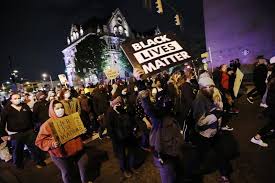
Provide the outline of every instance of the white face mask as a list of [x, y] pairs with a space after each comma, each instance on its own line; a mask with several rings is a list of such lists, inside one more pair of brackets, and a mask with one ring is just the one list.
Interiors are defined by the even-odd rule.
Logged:
[[64, 108], [60, 108], [54, 111], [57, 117], [60, 118], [64, 116]]
[[122, 91], [122, 95], [126, 95], [128, 93], [126, 91]]
[[65, 93], [64, 96], [67, 100], [71, 95], [70, 93]]
[[138, 88], [136, 87], [134, 87], [134, 91], [138, 91]]
[[15, 99], [17, 100], [13, 100], [12, 103], [15, 105], [19, 105], [21, 103], [21, 99]]
[[25, 101], [25, 97], [21, 97], [21, 102], [24, 102]]

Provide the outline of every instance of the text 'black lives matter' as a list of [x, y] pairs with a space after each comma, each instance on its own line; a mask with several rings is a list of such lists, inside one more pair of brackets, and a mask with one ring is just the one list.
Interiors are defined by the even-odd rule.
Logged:
[[175, 36], [172, 34], [166, 33], [168, 34], [163, 34], [148, 38], [143, 39], [138, 41], [136, 40], [127, 41], [122, 44], [122, 48], [128, 59], [134, 68], [139, 68], [143, 69], [146, 75], [150, 75], [155, 74], [174, 66], [181, 64], [185, 61], [192, 57], [188, 53], [183, 47]]

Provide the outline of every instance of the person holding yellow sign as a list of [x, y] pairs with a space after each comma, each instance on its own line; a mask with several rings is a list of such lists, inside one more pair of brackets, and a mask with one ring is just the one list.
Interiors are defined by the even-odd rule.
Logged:
[[77, 165], [82, 183], [87, 183], [92, 182], [88, 180], [87, 171], [88, 157], [84, 149], [83, 142], [79, 136], [70, 140], [65, 143], [61, 145], [61, 143], [56, 140], [54, 133], [52, 129], [53, 124], [56, 119], [64, 117], [65, 113], [64, 111], [64, 107], [62, 103], [56, 100], [51, 101], [49, 108], [49, 113], [50, 119], [45, 122], [41, 127], [36, 139], [35, 143], [41, 150], [46, 151], [50, 154], [51, 158], [55, 164], [60, 170], [62, 174], [62, 178], [64, 183], [69, 183], [74, 182], [72, 175], [73, 175], [74, 166]]

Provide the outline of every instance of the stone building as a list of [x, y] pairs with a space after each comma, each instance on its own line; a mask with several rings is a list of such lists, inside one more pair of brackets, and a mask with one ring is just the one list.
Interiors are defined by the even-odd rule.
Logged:
[[[106, 20], [100, 20], [96, 18], [92, 18], [86, 23], [82, 25], [77, 25], [73, 24], [69, 35], [67, 38], [67, 46], [62, 52], [64, 56], [64, 60], [69, 84], [72, 85], [76, 84], [77, 77], [77, 73], [75, 63], [75, 55], [77, 51], [76, 46], [82, 41], [86, 38], [91, 35], [97, 35], [106, 42], [107, 46], [107, 52], [109, 65], [120, 73], [120, 77], [125, 78], [125, 72], [118, 64], [118, 60], [120, 57], [121, 52], [120, 49], [120, 44], [127, 39], [134, 39], [138, 37], [143, 37], [145, 34], [152, 35], [160, 33], [159, 28], [151, 29], [154, 31], [149, 31], [145, 33], [139, 33], [132, 30], [120, 10], [116, 9], [112, 14], [110, 18]], [[93, 68], [86, 68], [84, 72], [89, 72], [88, 77], [83, 78], [83, 82], [88, 83], [94, 83], [97, 81], [97, 77], [92, 72]]]
[[269, 59], [270, 57], [275, 55], [275, 5], [272, 0], [261, 1], [255, 0], [242, 0], [238, 1], [218, 0], [204, 0], [204, 12], [205, 32], [207, 49], [210, 47], [214, 65], [218, 66], [224, 63], [229, 63], [230, 60], [239, 58], [243, 65], [249, 65], [253, 63], [257, 55], [263, 55]]

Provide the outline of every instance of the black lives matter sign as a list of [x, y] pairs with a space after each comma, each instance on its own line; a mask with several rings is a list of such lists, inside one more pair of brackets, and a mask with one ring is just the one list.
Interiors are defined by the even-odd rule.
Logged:
[[125, 42], [121, 46], [128, 59], [131, 63], [134, 68], [139, 68], [143, 69], [146, 75], [150, 75], [155, 74], [174, 66], [181, 64], [185, 61], [191, 57], [179, 42], [175, 36], [171, 34], [162, 34], [154, 37], [144, 39], [137, 41], [137, 40]]

